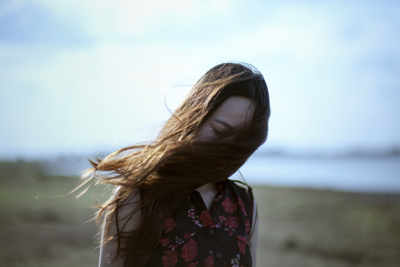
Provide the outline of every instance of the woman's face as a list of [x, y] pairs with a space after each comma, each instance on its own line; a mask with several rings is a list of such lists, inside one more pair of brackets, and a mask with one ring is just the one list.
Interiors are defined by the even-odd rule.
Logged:
[[223, 133], [244, 127], [250, 123], [255, 111], [255, 105], [254, 101], [248, 98], [241, 96], [231, 96], [225, 100], [201, 126], [198, 133], [197, 138], [200, 141], [205, 141], [215, 139], [219, 134]]

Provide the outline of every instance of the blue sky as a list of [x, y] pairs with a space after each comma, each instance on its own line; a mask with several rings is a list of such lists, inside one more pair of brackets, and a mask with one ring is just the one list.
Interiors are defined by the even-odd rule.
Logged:
[[258, 68], [265, 76], [270, 92], [272, 112], [268, 142], [260, 149], [281, 148], [289, 150], [312, 150], [331, 151], [357, 148], [366, 149], [383, 149], [400, 146], [400, 75], [400, 3], [396, 1], [235, 1], [225, 0], [203, 1], [63, 1], [38, 0], [34, 1], [7, 1], [0, 1], [0, 154], [0, 158], [27, 157], [43, 157], [61, 154], [83, 154], [95, 151], [110, 152], [128, 144], [151, 138], [160, 126], [169, 116], [164, 100], [172, 110], [180, 103], [194, 82], [211, 67], [225, 61], [247, 62]]

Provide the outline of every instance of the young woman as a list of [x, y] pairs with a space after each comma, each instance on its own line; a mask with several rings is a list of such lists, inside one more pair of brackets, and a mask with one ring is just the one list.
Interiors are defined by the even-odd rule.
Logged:
[[[245, 64], [225, 63], [213, 67], [196, 83], [186, 98], [166, 123], [154, 142], [135, 145], [118, 150], [105, 158], [90, 162], [94, 165], [83, 177], [83, 182], [77, 189], [95, 177], [99, 178], [99, 182], [116, 186], [114, 192], [107, 202], [99, 205], [96, 217], [99, 223], [104, 212], [105, 216], [100, 232], [100, 267], [109, 266], [175, 267], [180, 266], [198, 267], [203, 266], [255, 266], [258, 222], [256, 205], [251, 187], [244, 183], [227, 179], [243, 165], [248, 158], [267, 138], [270, 109], [268, 89], [263, 77], [254, 67]], [[98, 176], [100, 171], [107, 172], [107, 175]]]

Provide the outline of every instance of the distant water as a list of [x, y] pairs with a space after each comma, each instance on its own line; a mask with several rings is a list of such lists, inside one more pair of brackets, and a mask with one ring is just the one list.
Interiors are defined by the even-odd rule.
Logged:
[[328, 159], [307, 159], [283, 157], [266, 157], [251, 157], [241, 169], [243, 175], [249, 184], [266, 184], [282, 186], [306, 187], [347, 191], [370, 192], [385, 192], [400, 193], [400, 157], [372, 158], [350, 158]]
[[[400, 193], [400, 157], [364, 158], [349, 158], [327, 159], [297, 158], [277, 156], [252, 156], [240, 170], [249, 184], [263, 184], [292, 187], [302, 187], [362, 192], [375, 192]], [[86, 160], [77, 159], [71, 160], [59, 161], [46, 164], [48, 173], [58, 175], [79, 175], [79, 173], [90, 166]]]

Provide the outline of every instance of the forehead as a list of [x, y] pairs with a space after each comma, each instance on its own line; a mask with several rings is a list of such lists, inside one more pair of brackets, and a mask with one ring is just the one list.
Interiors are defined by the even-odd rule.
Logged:
[[224, 101], [215, 111], [211, 116], [209, 120], [219, 119], [217, 120], [222, 120], [229, 124], [233, 127], [237, 127], [245, 124], [246, 123], [250, 122], [253, 117], [255, 110], [255, 105], [254, 101], [248, 98], [241, 96], [231, 96]]

